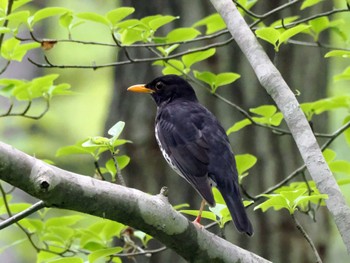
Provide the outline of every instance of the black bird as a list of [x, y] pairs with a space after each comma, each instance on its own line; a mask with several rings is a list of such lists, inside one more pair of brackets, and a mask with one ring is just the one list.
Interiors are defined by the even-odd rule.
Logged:
[[191, 85], [183, 79], [175, 75], [166, 75], [157, 78], [145, 85], [141, 84], [129, 87], [128, 91], [148, 93], [152, 96], [157, 106], [157, 113], [155, 121], [155, 133], [157, 141], [165, 159], [172, 168], [189, 183], [190, 183], [205, 201], [202, 202], [200, 213], [195, 222], [199, 223], [202, 210], [206, 202], [211, 206], [216, 206], [211, 188], [213, 185], [220, 191], [226, 203], [238, 231], [244, 232], [250, 236], [253, 234], [253, 229], [241, 200], [241, 195], [239, 190], [238, 177], [235, 160], [225, 131], [212, 113], [198, 102], [196, 95]]

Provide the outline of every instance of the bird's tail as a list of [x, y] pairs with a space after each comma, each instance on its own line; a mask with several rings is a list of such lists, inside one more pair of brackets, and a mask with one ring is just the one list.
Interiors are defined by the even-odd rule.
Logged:
[[247, 235], [252, 236], [253, 234], [253, 228], [251, 223], [248, 217], [244, 206], [241, 199], [240, 193], [236, 193], [222, 193], [222, 195], [224, 199], [229, 210], [235, 225], [238, 231], [243, 232], [245, 232]]

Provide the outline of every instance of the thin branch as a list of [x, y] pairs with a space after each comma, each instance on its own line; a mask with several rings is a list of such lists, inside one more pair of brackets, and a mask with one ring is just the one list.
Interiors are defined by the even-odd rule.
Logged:
[[5, 228], [11, 225], [32, 214], [45, 207], [45, 203], [43, 201], [39, 201], [30, 207], [12, 216], [0, 223], [0, 230]]
[[198, 37], [194, 39], [183, 41], [178, 41], [163, 43], [146, 43], [127, 45], [107, 43], [102, 42], [90, 41], [77, 40], [69, 39], [41, 39], [41, 40], [36, 37], [35, 37], [33, 33], [31, 33], [32, 38], [23, 38], [16, 36], [16, 40], [17, 39], [21, 41], [30, 41], [34, 40], [36, 42], [41, 43], [45, 41], [54, 41], [58, 43], [74, 43], [86, 45], [104, 46], [116, 48], [114, 47], [126, 48], [124, 47], [131, 48], [141, 48], [156, 47], [169, 46], [177, 44], [184, 45], [213, 39], [217, 38], [228, 33], [228, 30], [224, 29], [209, 35]]
[[[7, 16], [11, 14], [14, 1], [15, 0], [9, 0], [7, 3], [6, 17]], [[4, 38], [5, 33], [1, 33], [3, 34], [0, 34], [0, 50], [1, 50]], [[9, 20], [7, 19], [6, 18], [2, 26], [2, 27], [6, 28], [8, 26]]]
[[[295, 170], [289, 175], [278, 183], [264, 191], [263, 194], [268, 194], [283, 186], [299, 174], [304, 172], [306, 168], [305, 164], [302, 165]], [[331, 134], [331, 138], [328, 140], [320, 147], [323, 152], [337, 137], [338, 137], [346, 130], [350, 127], [350, 120], [337, 130]], [[258, 196], [255, 196], [251, 199], [256, 200], [263, 198], [259, 194]]]
[[[345, 9], [335, 9], [327, 11], [310, 16], [306, 18], [301, 19], [284, 25], [286, 29], [287, 28], [290, 28], [306, 22], [308, 22], [315, 19], [323, 17], [328, 17], [334, 14], [345, 12], [350, 12], [350, 10], [347, 8], [343, 8]], [[276, 29], [281, 28], [283, 27], [281, 26], [277, 26]]]
[[30, 58], [28, 58], [29, 62], [30, 62], [38, 67], [43, 68], [66, 68], [93, 69], [95, 70], [101, 68], [118, 66], [135, 63], [139, 63], [152, 62], [160, 60], [167, 60], [180, 57], [189, 54], [201, 51], [204, 51], [209, 49], [223, 46], [229, 43], [234, 39], [230, 38], [226, 40], [221, 42], [211, 44], [201, 47], [181, 52], [165, 57], [153, 57], [137, 59], [128, 60], [120, 61], [109, 63], [97, 65], [60, 65], [51, 63], [47, 57], [45, 57], [47, 64], [40, 63], [36, 62]]
[[31, 115], [27, 114], [30, 109], [31, 105], [32, 105], [32, 101], [28, 101], [28, 103], [24, 110], [22, 112], [16, 113], [12, 113], [13, 108], [14, 104], [15, 103], [11, 102], [10, 106], [5, 114], [0, 114], [0, 118], [3, 117], [13, 117], [18, 116], [25, 117], [25, 118], [37, 120], [43, 117], [48, 111], [50, 107], [50, 100], [47, 98], [45, 98], [46, 105], [45, 106], [44, 110], [38, 115]]
[[[31, 237], [31, 234], [17, 221], [14, 222], [22, 231], [27, 237], [29, 241], [33, 247], [36, 251], [38, 254], [39, 250], [35, 244]], [[13, 216], [7, 201], [6, 194], [0, 182], [0, 190], [2, 197], [3, 198], [6, 210], [10, 218], [13, 217]], [[4, 222], [7, 221], [6, 219]]]
[[248, 15], [254, 18], [258, 18], [260, 23], [263, 19], [269, 18], [268, 17], [291, 6], [299, 2], [300, 2], [300, 0], [296, 0], [290, 1], [276, 8], [269, 11], [270, 12], [265, 13], [262, 15], [257, 14], [247, 9], [237, 1], [235, 0], [233, 2]]
[[0, 75], [2, 75], [7, 69], [11, 63], [11, 60], [8, 60], [5, 65], [0, 71]]
[[322, 263], [322, 261], [314, 244], [312, 240], [302, 226], [297, 219], [296, 220], [295, 214], [291, 214], [291, 216], [297, 228], [306, 240], [310, 246], [315, 256], [316, 260], [317, 263]]
[[116, 170], [116, 174], [119, 181], [121, 185], [126, 186], [126, 185], [125, 181], [123, 177], [117, 161], [116, 156], [114, 152], [111, 152], [111, 153], [113, 160]]

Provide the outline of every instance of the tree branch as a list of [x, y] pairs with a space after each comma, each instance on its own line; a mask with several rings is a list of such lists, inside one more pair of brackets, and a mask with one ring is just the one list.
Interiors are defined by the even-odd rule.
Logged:
[[23, 211], [12, 216], [0, 223], [0, 230], [9, 226], [32, 214], [41, 209], [45, 207], [45, 203], [43, 201], [39, 201], [27, 209], [26, 209]]
[[295, 96], [286, 83], [279, 72], [270, 60], [245, 21], [231, 0], [211, 0], [212, 4], [225, 21], [228, 29], [238, 45], [247, 58], [259, 80], [262, 85], [274, 100], [282, 113], [287, 124], [292, 134], [303, 159], [310, 174], [320, 192], [328, 195], [326, 202], [328, 209], [332, 215], [350, 255], [350, 215], [350, 209], [346, 204], [345, 200], [323, 156], [320, 148], [306, 118], [305, 117]]
[[63, 170], [45, 163], [18, 150], [6, 144], [0, 142], [0, 179], [5, 181], [12, 185], [17, 187], [37, 198], [43, 200], [46, 206], [73, 210], [105, 218], [123, 223], [148, 233], [176, 252], [190, 262], [256, 262], [263, 263], [268, 261], [221, 238], [203, 229], [198, 228], [190, 222], [181, 214], [173, 209], [165, 196], [161, 194], [154, 196], [144, 193], [138, 190], [125, 187]]

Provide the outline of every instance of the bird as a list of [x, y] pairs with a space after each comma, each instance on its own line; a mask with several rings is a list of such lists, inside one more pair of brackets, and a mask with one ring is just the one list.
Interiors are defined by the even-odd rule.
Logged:
[[243, 204], [238, 181], [238, 174], [234, 156], [226, 132], [217, 119], [209, 110], [199, 103], [193, 88], [186, 80], [176, 75], [162, 75], [156, 78], [147, 84], [139, 84], [130, 86], [127, 90], [132, 92], [145, 93], [150, 94], [157, 106], [157, 111], [155, 121], [155, 136], [160, 149], [165, 159], [172, 169], [187, 181], [198, 193], [203, 199], [198, 216], [194, 222], [200, 224], [201, 215], [206, 202], [211, 207], [215, 206], [215, 202], [211, 187], [216, 187], [220, 192], [227, 206], [237, 230], [250, 236], [253, 236], [253, 227], [248, 217]]

